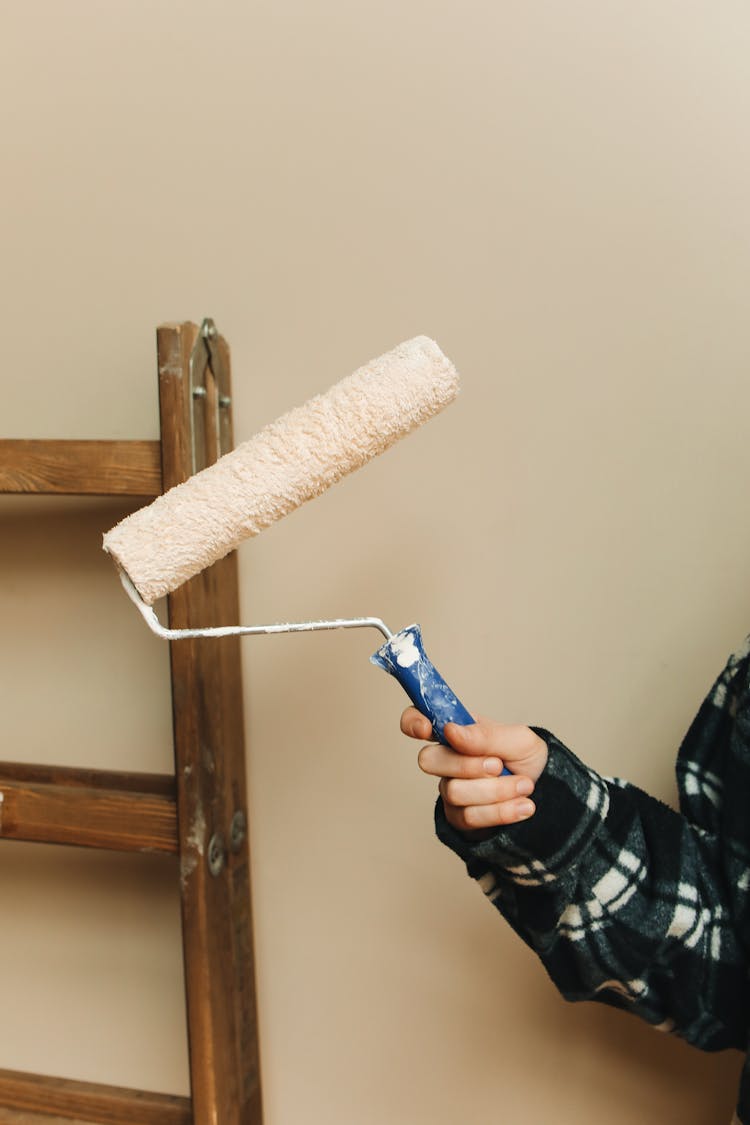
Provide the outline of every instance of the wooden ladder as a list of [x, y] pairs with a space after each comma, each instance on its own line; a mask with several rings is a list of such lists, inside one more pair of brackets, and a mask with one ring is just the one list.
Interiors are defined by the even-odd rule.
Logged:
[[[0, 762], [3, 838], [119, 850], [178, 854], [191, 1088], [189, 1099], [0, 1069], [0, 1122], [51, 1125], [53, 1121], [126, 1125], [261, 1125], [262, 1117], [253, 950], [240, 645], [237, 637], [171, 642], [171, 671], [175, 774], [168, 776]], [[74, 441], [0, 440], [0, 488], [1, 492], [156, 497], [232, 446], [228, 348], [211, 322], [162, 325], [157, 331], [161, 441]], [[175, 628], [238, 623], [239, 619], [237, 560], [232, 554], [168, 597], [169, 624]], [[113, 597], [122, 596], [113, 570]]]

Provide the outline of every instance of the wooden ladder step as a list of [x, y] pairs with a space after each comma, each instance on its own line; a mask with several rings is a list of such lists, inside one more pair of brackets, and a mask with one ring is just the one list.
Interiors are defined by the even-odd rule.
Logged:
[[193, 1125], [193, 1116], [189, 1098], [31, 1074], [10, 1070], [0, 1070], [0, 1121], [9, 1125], [51, 1125], [61, 1119], [67, 1125]]
[[162, 492], [161, 447], [160, 441], [40, 440], [0, 439], [0, 492], [155, 497]]
[[81, 846], [120, 851], [177, 853], [178, 844], [175, 778], [171, 775], [130, 773], [6, 762], [0, 762], [0, 838]]

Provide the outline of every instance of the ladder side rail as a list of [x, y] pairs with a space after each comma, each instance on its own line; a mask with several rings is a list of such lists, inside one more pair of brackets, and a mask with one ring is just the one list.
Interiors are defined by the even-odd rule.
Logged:
[[[196, 1125], [261, 1125], [262, 1118], [247, 819], [247, 799], [240, 641], [236, 636], [219, 639], [183, 639], [170, 644], [184, 954], [192, 1098]], [[194, 403], [190, 391], [190, 357], [201, 334], [195, 324], [163, 325], [157, 335], [159, 371], [163, 484], [166, 489], [190, 477], [194, 464], [191, 423]], [[234, 553], [179, 588], [168, 599], [170, 625], [175, 628], [230, 624], [239, 621], [238, 569]], [[218, 386], [212, 370], [206, 367], [205, 415], [199, 438], [212, 448], [199, 451], [207, 463], [215, 459]], [[229, 351], [223, 339], [212, 342], [228, 375]], [[225, 413], [219, 428], [232, 430]]]

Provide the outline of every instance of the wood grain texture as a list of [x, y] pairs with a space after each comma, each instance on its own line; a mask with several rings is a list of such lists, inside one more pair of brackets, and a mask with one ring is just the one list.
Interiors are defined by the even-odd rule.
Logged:
[[0, 1121], [20, 1125], [26, 1122], [45, 1125], [61, 1117], [69, 1125], [76, 1122], [93, 1123], [97, 1125], [192, 1125], [193, 1119], [189, 1098], [29, 1074], [10, 1070], [0, 1070]]
[[[0, 762], [0, 836], [106, 848], [179, 852], [192, 1100], [0, 1070], [0, 1120], [17, 1125], [54, 1125], [55, 1120], [80, 1125], [262, 1125], [262, 1115], [247, 831], [234, 835], [232, 826], [247, 813], [243, 705], [239, 638], [180, 641], [171, 644], [175, 777]], [[188, 361], [199, 330], [192, 324], [162, 326], [157, 334], [162, 442], [0, 441], [0, 491], [71, 494], [154, 496], [190, 476], [192, 465]], [[240, 619], [236, 557], [230, 556], [174, 593], [168, 601], [172, 627], [235, 623]], [[215, 423], [203, 426], [209, 463], [215, 458]], [[206, 384], [208, 408], [215, 407], [217, 390], [209, 370]], [[208, 862], [212, 840], [222, 860], [211, 873]], [[221, 338], [216, 343], [229, 370], [229, 348]]]
[[5, 1125], [92, 1125], [91, 1121], [85, 1122], [78, 1118], [54, 1116], [21, 1110], [15, 1110], [11, 1108], [0, 1107], [0, 1120]]
[[[218, 1125], [261, 1125], [262, 1117], [252, 929], [250, 873], [247, 834], [232, 847], [231, 826], [235, 813], [247, 817], [243, 701], [240, 642], [237, 637], [171, 641], [174, 741], [178, 799], [184, 949], [192, 1095], [196, 1122]], [[189, 477], [192, 463], [189, 422], [188, 363], [199, 330], [193, 324], [163, 326], [158, 333], [163, 479], [165, 490]], [[172, 628], [235, 624], [239, 621], [237, 558], [231, 554], [169, 596], [169, 617]], [[210, 840], [221, 841], [225, 859], [218, 874], [211, 874], [208, 863]], [[227, 343], [221, 341], [223, 359], [229, 363]]]
[[152, 793], [174, 798], [176, 793], [176, 783], [173, 775], [149, 773], [102, 770], [85, 767], [69, 767], [45, 764], [32, 764], [24, 762], [0, 761], [0, 778], [28, 782], [32, 784], [46, 784], [115, 790], [125, 792]]
[[0, 444], [0, 492], [154, 497], [161, 492], [160, 442], [156, 441], [98, 441], [1, 439]]
[[[50, 780], [44, 780], [44, 771], [37, 767], [13, 770], [11, 763], [0, 764], [0, 838], [46, 843], [72, 845], [130, 852], [161, 852], [173, 854], [177, 852], [177, 818], [175, 797], [164, 792], [142, 791], [132, 788], [107, 788], [101, 778], [92, 778], [95, 771], [47, 770]], [[111, 775], [106, 776], [110, 783], [117, 779]]]

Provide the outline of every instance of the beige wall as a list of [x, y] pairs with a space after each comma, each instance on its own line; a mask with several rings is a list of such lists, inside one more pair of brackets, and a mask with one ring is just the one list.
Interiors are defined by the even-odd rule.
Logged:
[[[156, 437], [155, 324], [212, 314], [233, 345], [239, 439], [404, 337], [433, 334], [464, 373], [461, 401], [415, 437], [241, 551], [245, 619], [373, 613], [398, 626], [420, 619], [434, 657], [471, 706], [500, 718], [547, 724], [601, 771], [621, 773], [671, 800], [673, 751], [726, 652], [750, 627], [748, 293], [750, 289], [749, 10], [738, 2], [399, 2], [42, 3], [7, 4], [0, 53], [2, 136], [2, 435], [14, 437]], [[248, 640], [245, 647], [262, 1044], [268, 1125], [448, 1125], [495, 1121], [707, 1124], [730, 1116], [739, 1057], [704, 1057], [611, 1011], [563, 1005], [539, 968], [431, 834], [433, 790], [396, 727], [403, 702], [395, 685], [367, 664], [375, 634]], [[186, 1086], [177, 908], [171, 864], [8, 844], [0, 850], [0, 982], [4, 1022], [0, 1064], [181, 1092]], [[2, 708], [6, 758], [162, 770], [170, 763], [166, 654], [125, 605], [97, 543], [119, 512], [103, 501], [2, 500]]]

